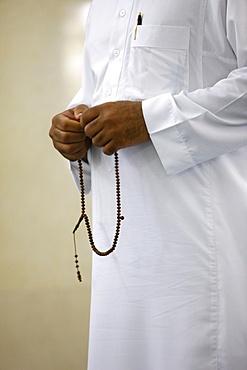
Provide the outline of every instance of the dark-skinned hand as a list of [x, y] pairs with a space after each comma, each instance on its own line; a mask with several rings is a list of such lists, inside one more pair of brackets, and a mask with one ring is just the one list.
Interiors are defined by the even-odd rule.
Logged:
[[53, 141], [54, 147], [66, 158], [72, 161], [85, 157], [88, 150], [92, 142], [96, 147], [102, 147], [103, 152], [107, 155], [112, 155], [118, 150], [139, 144], [150, 140], [143, 116], [141, 102], [121, 101], [110, 102], [89, 108], [85, 105], [81, 105], [58, 114], [52, 120], [52, 125], [49, 134]]
[[110, 102], [95, 106], [84, 111], [81, 117], [81, 122], [82, 128], [85, 132], [86, 136], [90, 138], [94, 146], [102, 147], [103, 152], [107, 155], [111, 155], [120, 149], [121, 149], [136, 145], [150, 140], [142, 112], [141, 102], [121, 101]]
[[52, 120], [52, 125], [50, 129], [49, 134], [53, 142], [54, 147], [67, 159], [74, 161], [85, 157], [88, 150], [91, 144], [91, 140], [87, 137], [81, 124], [80, 120], [82, 113], [86, 111], [89, 108], [85, 105], [79, 105], [75, 108], [67, 110], [54, 116]]

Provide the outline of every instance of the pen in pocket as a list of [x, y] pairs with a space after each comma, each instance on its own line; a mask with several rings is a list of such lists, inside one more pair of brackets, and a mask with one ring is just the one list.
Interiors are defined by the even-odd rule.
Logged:
[[136, 40], [137, 30], [137, 26], [143, 25], [142, 24], [142, 14], [143, 13], [139, 12], [137, 18], [136, 26], [134, 30], [134, 40]]

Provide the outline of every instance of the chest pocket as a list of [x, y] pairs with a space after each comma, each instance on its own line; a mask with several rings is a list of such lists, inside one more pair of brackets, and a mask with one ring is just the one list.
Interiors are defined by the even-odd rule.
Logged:
[[136, 40], [132, 34], [129, 58], [128, 69], [126, 72], [126, 88], [125, 92], [128, 99], [145, 99], [162, 93], [169, 92], [176, 94], [183, 90], [188, 90], [189, 72], [189, 53], [190, 31], [190, 27], [160, 26], [146, 26], [142, 25], [137, 27]]

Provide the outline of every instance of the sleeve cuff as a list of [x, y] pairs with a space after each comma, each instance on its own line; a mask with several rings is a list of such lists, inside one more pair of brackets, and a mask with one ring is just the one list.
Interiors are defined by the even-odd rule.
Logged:
[[143, 113], [147, 128], [151, 139], [157, 153], [167, 174], [170, 175], [175, 175], [195, 165], [192, 155], [186, 142], [186, 138], [182, 134], [180, 126], [176, 121], [174, 110], [174, 101], [170, 93], [166, 93], [143, 101], [142, 106]]

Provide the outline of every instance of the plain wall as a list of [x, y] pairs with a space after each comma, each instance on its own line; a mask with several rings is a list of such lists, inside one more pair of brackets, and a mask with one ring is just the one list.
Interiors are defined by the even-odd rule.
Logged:
[[0, 217], [0, 370], [86, 370], [90, 288], [91, 252], [83, 228], [80, 230], [79, 255], [81, 269], [84, 276], [84, 283], [80, 284], [77, 280], [75, 270], [72, 231], [80, 213], [79, 194], [70, 175], [67, 161], [56, 152], [48, 135], [52, 116], [64, 110], [79, 88], [81, 81], [81, 64], [84, 36], [85, 20], [89, 2], [81, 0], [0, 0], [0, 104], [1, 108], [0, 141], [1, 178], [0, 185], [1, 208]]

